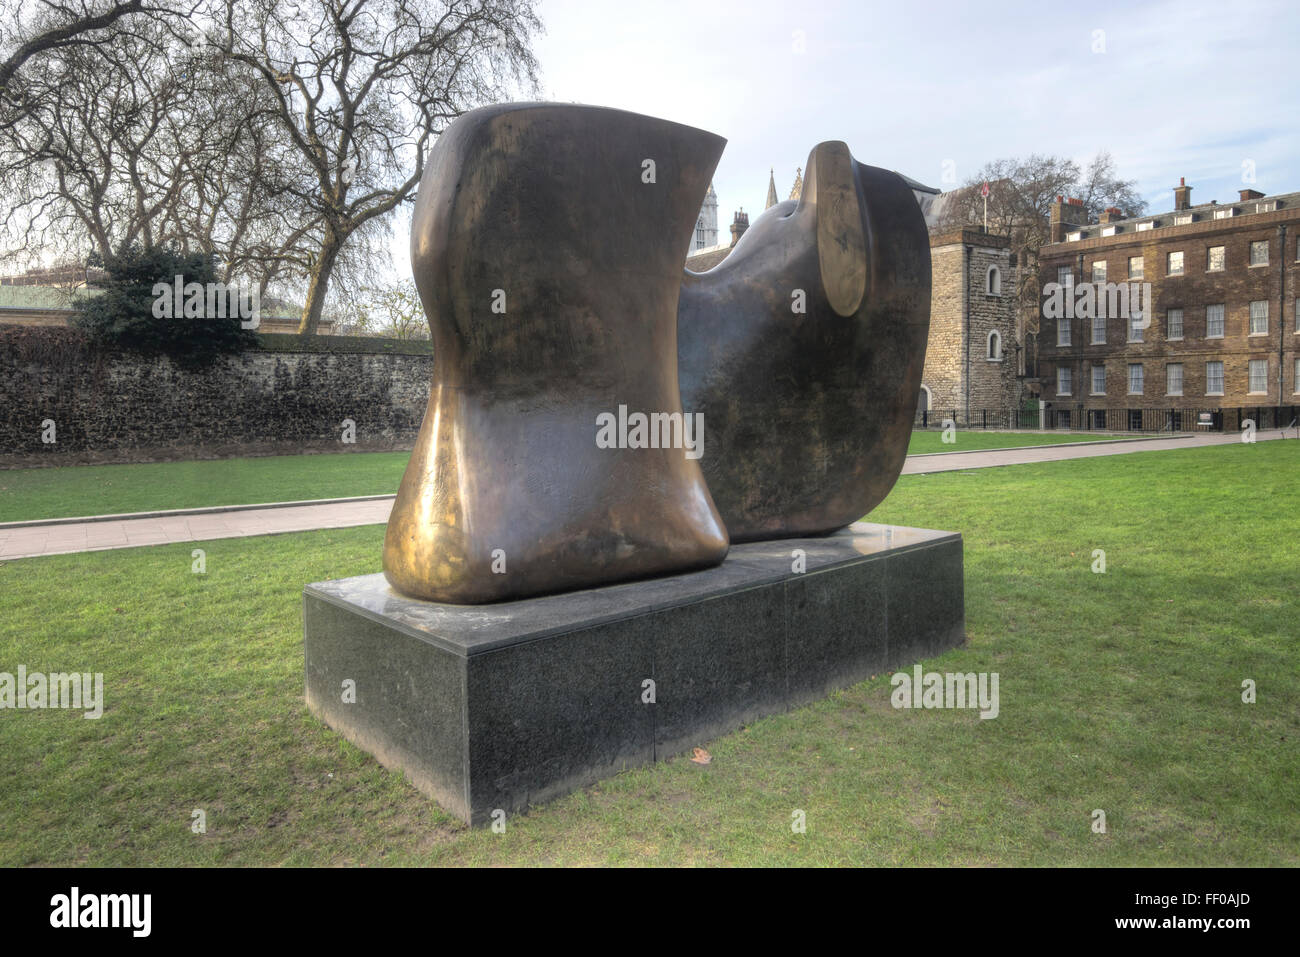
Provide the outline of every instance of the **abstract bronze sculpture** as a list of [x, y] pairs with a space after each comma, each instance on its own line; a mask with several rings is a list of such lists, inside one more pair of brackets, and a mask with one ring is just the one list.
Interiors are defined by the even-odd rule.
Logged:
[[[617, 110], [552, 104], [510, 104], [473, 111], [453, 123], [437, 142], [422, 179], [412, 225], [412, 266], [434, 339], [435, 367], [428, 409], [389, 521], [382, 564], [389, 583], [405, 595], [444, 603], [482, 603], [702, 568], [722, 562], [730, 541], [830, 532], [861, 517], [884, 497], [902, 469], [929, 328], [929, 261], [924, 222], [911, 193], [898, 175], [855, 163], [843, 143], [824, 143], [812, 150], [802, 200], [779, 204], [758, 220], [723, 264], [706, 274], [681, 273], [697, 215], [725, 140], [697, 129]], [[597, 426], [626, 422], [629, 410], [662, 423], [664, 443], [602, 442]], [[683, 398], [707, 426], [708, 443], [692, 451], [667, 441], [682, 438]]]
[[760, 216], [721, 263], [705, 274], [686, 273], [679, 304], [679, 376], [684, 409], [705, 416], [710, 448], [703, 461], [706, 480], [733, 542], [829, 533], [863, 517], [884, 499], [902, 470], [919, 392], [928, 335], [931, 279], [927, 229], [914, 195], [899, 174], [857, 163], [843, 142], [824, 142], [811, 150], [801, 199], [778, 203]]
[[705, 131], [618, 110], [553, 104], [510, 104], [479, 109], [460, 118], [439, 137], [421, 181], [412, 227], [412, 266], [434, 340], [435, 366], [429, 405], [388, 524], [382, 567], [391, 585], [408, 596], [453, 603], [489, 602], [716, 565], [724, 559], [729, 542], [696, 460], [679, 448], [599, 448], [597, 418], [621, 411], [681, 417], [676, 365], [677, 300], [683, 263], [701, 205], [726, 140]]

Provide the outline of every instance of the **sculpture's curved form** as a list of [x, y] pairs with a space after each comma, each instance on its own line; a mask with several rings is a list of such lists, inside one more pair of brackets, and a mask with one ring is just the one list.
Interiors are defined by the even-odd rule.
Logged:
[[602, 448], [597, 445], [598, 417], [620, 411], [680, 415], [676, 335], [681, 269], [706, 191], [725, 141], [705, 131], [622, 111], [559, 104], [509, 104], [476, 110], [458, 119], [438, 139], [421, 182], [412, 225], [412, 267], [434, 339], [434, 374], [428, 408], [388, 524], [382, 566], [391, 585], [408, 596], [458, 604], [495, 601], [719, 564], [729, 543], [698, 462], [681, 448]]
[[679, 304], [679, 373], [683, 406], [689, 412], [703, 412], [708, 426], [708, 450], [702, 462], [710, 489], [733, 542], [831, 532], [864, 516], [886, 496], [901, 472], [917, 402], [928, 335], [931, 279], [927, 229], [913, 193], [896, 173], [856, 163], [844, 142], [819, 143], [810, 154], [801, 198], [776, 204], [755, 221], [725, 260], [705, 274], [686, 273]]

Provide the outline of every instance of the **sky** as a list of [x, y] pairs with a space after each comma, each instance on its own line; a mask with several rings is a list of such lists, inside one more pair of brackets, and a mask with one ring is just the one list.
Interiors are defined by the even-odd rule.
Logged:
[[541, 68], [539, 99], [616, 107], [701, 127], [729, 140], [715, 175], [721, 242], [737, 208], [760, 213], [772, 168], [782, 200], [815, 143], [843, 139], [861, 163], [893, 169], [941, 190], [959, 185], [990, 160], [1040, 153], [1069, 157], [1084, 165], [1100, 150], [1112, 153], [1120, 177], [1135, 180], [1151, 212], [1168, 211], [1178, 177], [1186, 177], [1194, 203], [1231, 200], [1246, 186], [1269, 194], [1300, 190], [1300, 3], [1173, 2], [1169, 3], [1008, 3], [749, 0], [719, 3], [666, 0], [541, 0], [538, 9], [546, 32], [534, 44]]
[[598, 2], [543, 0], [539, 8], [546, 32], [537, 44], [543, 99], [604, 105], [654, 115], [713, 131], [729, 140], [715, 178], [722, 220], [738, 207], [760, 212], [772, 167], [782, 200], [812, 147], [821, 140], [844, 139], [859, 162], [894, 169], [939, 189], [963, 182], [989, 160], [1032, 153], [1063, 155], [1084, 163], [1100, 150], [1111, 151], [1122, 177], [1135, 180], [1153, 212], [1172, 208], [1172, 188], [1183, 175], [1194, 188], [1193, 202], [1236, 199], [1248, 161], [1254, 163], [1255, 188], [1271, 194], [1300, 188], [1300, 3], [1137, 3], [849, 2]]

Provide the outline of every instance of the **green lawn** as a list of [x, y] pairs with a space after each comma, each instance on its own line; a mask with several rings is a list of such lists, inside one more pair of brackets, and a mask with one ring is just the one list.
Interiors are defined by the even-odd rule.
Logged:
[[[511, 820], [504, 834], [464, 829], [403, 781], [311, 718], [304, 708], [300, 594], [304, 582], [377, 570], [383, 527], [209, 542], [206, 575], [191, 574], [190, 544], [0, 563], [0, 671], [100, 671], [106, 676], [106, 710], [98, 722], [67, 712], [0, 711], [0, 865], [257, 864], [757, 864], [1300, 865], [1300, 597], [1300, 511], [1293, 507], [1300, 442], [1267, 442], [904, 478], [872, 519], [964, 532], [969, 644], [925, 663], [928, 670], [1000, 673], [1000, 716], [982, 721], [971, 711], [895, 711], [887, 675], [707, 743], [714, 761], [702, 767], [682, 758], [633, 770]], [[1242, 704], [1241, 683], [1257, 682], [1258, 704]], [[1091, 832], [1093, 809], [1105, 810], [1108, 833]], [[207, 833], [190, 833], [195, 808], [207, 813]], [[807, 834], [790, 832], [795, 809], [807, 814]], [[1106, 574], [1092, 573], [1094, 548], [1106, 551]]]
[[908, 454], [924, 454], [1059, 444], [1084, 441], [1102, 441], [1130, 437], [1093, 433], [1029, 432], [999, 432], [975, 430], [968, 431], [958, 430], [952, 435], [954, 442], [946, 443], [942, 441], [943, 432], [934, 430], [926, 431], [913, 431], [908, 449]]
[[395, 493], [411, 453], [393, 452], [283, 456], [149, 464], [80, 466], [0, 471], [0, 522], [129, 512]]
[[[408, 452], [282, 456], [130, 465], [75, 466], [0, 471], [0, 522], [46, 519], [130, 512], [395, 493], [409, 457]], [[952, 444], [943, 443], [939, 432], [913, 432], [908, 454], [961, 451], [1092, 440], [1103, 436], [1081, 434], [958, 431]]]

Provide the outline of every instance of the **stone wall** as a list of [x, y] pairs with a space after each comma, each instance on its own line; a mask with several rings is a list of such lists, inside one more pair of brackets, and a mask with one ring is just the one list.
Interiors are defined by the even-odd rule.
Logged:
[[[424, 414], [432, 372], [432, 354], [306, 352], [257, 350], [221, 360], [201, 371], [181, 368], [168, 359], [88, 350], [70, 334], [66, 343], [34, 350], [15, 337], [0, 334], [0, 468], [87, 463], [134, 462], [283, 454], [411, 449]], [[355, 441], [344, 442], [345, 422], [355, 422]]]
[[[932, 296], [930, 328], [922, 384], [931, 391], [931, 410], [938, 416], [957, 412], [959, 422], [967, 420], [967, 380], [969, 376], [969, 405], [977, 419], [981, 410], [1009, 410], [1019, 403], [1016, 354], [1016, 275], [1007, 239], [985, 234], [980, 230], [967, 228], [931, 236]], [[999, 288], [993, 293], [988, 291], [988, 271], [991, 266], [999, 269]], [[989, 335], [995, 331], [1000, 339], [996, 358], [989, 358]]]

